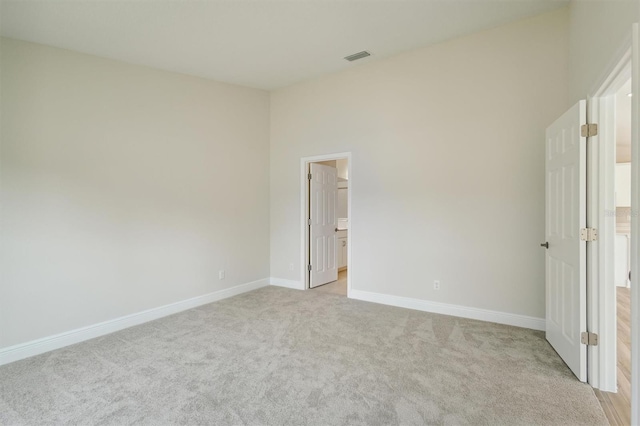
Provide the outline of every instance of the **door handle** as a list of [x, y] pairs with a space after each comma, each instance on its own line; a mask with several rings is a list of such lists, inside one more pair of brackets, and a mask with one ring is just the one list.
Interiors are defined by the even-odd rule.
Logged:
[[547, 249], [549, 248], [549, 244], [550, 243], [546, 242], [539, 245], [542, 247], [545, 247]]

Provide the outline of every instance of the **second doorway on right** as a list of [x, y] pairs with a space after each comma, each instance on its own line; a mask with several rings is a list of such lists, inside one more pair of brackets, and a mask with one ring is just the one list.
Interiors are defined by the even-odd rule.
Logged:
[[616, 146], [615, 185], [615, 226], [616, 230], [614, 250], [614, 284], [616, 291], [616, 317], [617, 339], [616, 346], [617, 368], [617, 393], [604, 393], [599, 396], [609, 401], [607, 405], [610, 411], [607, 415], [611, 424], [629, 425], [631, 421], [631, 329], [630, 276], [631, 182], [631, 79], [617, 91], [615, 96]]

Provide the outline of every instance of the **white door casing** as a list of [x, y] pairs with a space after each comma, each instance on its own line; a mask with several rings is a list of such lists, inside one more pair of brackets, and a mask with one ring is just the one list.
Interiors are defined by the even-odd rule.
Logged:
[[309, 234], [310, 238], [310, 261], [311, 267], [309, 284], [311, 288], [337, 280], [338, 275], [337, 256], [336, 250], [337, 246], [336, 230], [337, 226], [336, 210], [337, 192], [337, 168], [311, 162], [310, 167], [311, 177], [309, 186], [310, 202], [309, 212], [311, 221]]
[[548, 245], [546, 252], [546, 338], [580, 381], [587, 381], [586, 345], [581, 344], [581, 333], [586, 331], [586, 242], [580, 239], [580, 229], [586, 227], [586, 138], [581, 137], [581, 126], [586, 123], [586, 101], [582, 100], [559, 118], [546, 130], [546, 146], [545, 169], [546, 193], [545, 213], [546, 217], [546, 241]]
[[617, 314], [616, 287], [610, 283], [616, 282], [616, 216], [616, 149], [616, 95], [632, 76], [631, 64], [632, 52], [630, 46], [628, 51], [622, 52], [619, 61], [613, 65], [609, 73], [603, 73], [602, 82], [587, 102], [587, 120], [591, 123], [597, 123], [597, 134], [589, 139], [587, 146], [588, 171], [587, 178], [587, 226], [597, 228], [598, 234], [597, 241], [587, 244], [587, 329], [598, 334], [598, 345], [587, 347], [588, 375], [588, 383], [601, 391], [610, 392], [617, 392]]
[[640, 87], [640, 29], [638, 23], [634, 23], [632, 30], [632, 133], [631, 150], [632, 154], [631, 189], [631, 205], [632, 209], [631, 222], [631, 331], [631, 352], [632, 356], [631, 365], [631, 424], [640, 425], [640, 300], [639, 281], [640, 269], [640, 223], [639, 219], [640, 211]]

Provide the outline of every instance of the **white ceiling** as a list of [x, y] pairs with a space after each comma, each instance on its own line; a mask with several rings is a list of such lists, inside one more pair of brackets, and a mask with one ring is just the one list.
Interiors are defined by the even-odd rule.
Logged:
[[[274, 89], [317, 76], [470, 33], [565, 6], [569, 2], [562, 0], [429, 0], [415, 1], [393, 0], [229, 0], [225, 1], [203, 0], [104, 0], [64, 1], [2, 0], [1, 32], [3, 36], [40, 43], [167, 70], [263, 89]], [[374, 56], [351, 64], [342, 57], [362, 50], [369, 50]]]

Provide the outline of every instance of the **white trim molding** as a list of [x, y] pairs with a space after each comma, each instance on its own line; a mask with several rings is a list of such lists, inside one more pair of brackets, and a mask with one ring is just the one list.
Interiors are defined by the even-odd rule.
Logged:
[[305, 285], [302, 281], [291, 280], [273, 277], [270, 277], [270, 285], [288, 288], [298, 290], [305, 290]]
[[98, 337], [151, 321], [193, 308], [231, 297], [263, 287], [268, 286], [271, 281], [267, 278], [239, 285], [181, 301], [143, 311], [84, 327], [20, 344], [0, 349], [0, 365], [6, 364]]
[[595, 388], [608, 392], [617, 392], [617, 337], [616, 312], [617, 308], [616, 287], [609, 284], [615, 281], [614, 273], [615, 213], [616, 209], [615, 198], [615, 127], [616, 123], [615, 100], [616, 93], [631, 77], [631, 51], [630, 46], [602, 81], [601, 85], [587, 101], [587, 122], [598, 124], [598, 134], [589, 138], [587, 145], [588, 168], [588, 182], [587, 227], [598, 228], [598, 240], [587, 246], [587, 330], [599, 335], [599, 342], [597, 346], [588, 346], [587, 363], [588, 383]]
[[640, 425], [640, 326], [640, 293], [639, 289], [640, 281], [638, 277], [640, 273], [640, 222], [639, 218], [640, 210], [640, 80], [640, 28], [638, 23], [634, 23], [632, 30], [632, 142], [631, 150], [632, 154], [632, 166], [631, 202], [632, 206], [631, 233], [631, 269], [632, 273], [631, 280], [631, 368], [631, 424]]
[[427, 312], [483, 321], [491, 322], [542, 331], [545, 331], [545, 319], [516, 314], [488, 310], [476, 308], [430, 301], [419, 299], [376, 293], [352, 289], [349, 293], [349, 297], [355, 299], [376, 303], [411, 309]]
[[[597, 346], [588, 346], [587, 367], [589, 384], [595, 388], [608, 392], [617, 392], [617, 312], [616, 286], [608, 285], [614, 281], [614, 267], [615, 215], [615, 125], [616, 121], [615, 102], [615, 94], [629, 80], [636, 81], [633, 72], [633, 62], [637, 54], [633, 51], [632, 37], [628, 37], [614, 57], [618, 59], [609, 67], [591, 91], [587, 101], [588, 122], [598, 124], [598, 135], [589, 138], [587, 146], [589, 163], [587, 167], [588, 171], [588, 184], [587, 227], [598, 228], [598, 240], [587, 246], [587, 330], [599, 335], [599, 342]], [[632, 113], [632, 123], [637, 121], [637, 113]], [[634, 151], [632, 138], [632, 156]], [[633, 319], [633, 302], [631, 311]]]

